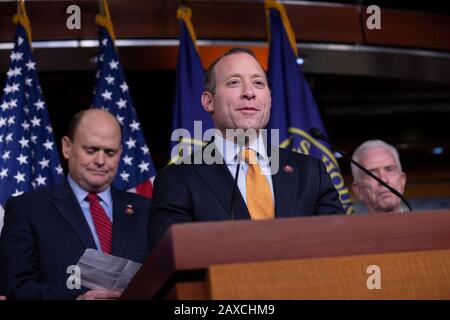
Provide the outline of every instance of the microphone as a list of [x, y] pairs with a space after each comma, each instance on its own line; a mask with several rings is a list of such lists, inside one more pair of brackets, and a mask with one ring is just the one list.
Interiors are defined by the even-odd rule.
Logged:
[[236, 196], [238, 181], [241, 163], [240, 160], [240, 156], [238, 153], [238, 162], [234, 179], [234, 181], [231, 198], [230, 203], [230, 220], [234, 220], [234, 210], [233, 206], [235, 197]]
[[241, 164], [241, 152], [243, 148], [245, 145], [245, 136], [240, 134], [236, 139], [237, 145], [239, 149], [239, 151], [237, 155], [237, 160], [238, 162], [234, 178], [234, 182], [230, 201], [230, 220], [234, 220], [234, 206], [233, 206], [236, 195], [236, 194], [238, 187], [238, 181]]
[[[409, 211], [412, 211], [411, 205], [409, 203], [403, 195], [395, 189], [390, 186], [359, 163], [354, 160], [343, 153], [335, 149], [335, 151], [339, 153], [342, 156], [348, 161], [353, 164], [368, 175], [369, 176], [377, 181], [377, 182], [385, 187], [391, 192], [401, 199], [405, 204], [408, 207]], [[326, 142], [331, 146], [331, 144], [327, 138], [318, 128], [314, 127], [312, 127], [309, 132], [314, 137], [318, 139], [322, 140]]]

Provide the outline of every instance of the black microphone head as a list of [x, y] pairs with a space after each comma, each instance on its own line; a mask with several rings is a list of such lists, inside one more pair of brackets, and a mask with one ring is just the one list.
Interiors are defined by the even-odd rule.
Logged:
[[326, 138], [318, 128], [314, 127], [312, 127], [309, 131], [312, 136], [318, 139], [322, 140], [326, 140]]

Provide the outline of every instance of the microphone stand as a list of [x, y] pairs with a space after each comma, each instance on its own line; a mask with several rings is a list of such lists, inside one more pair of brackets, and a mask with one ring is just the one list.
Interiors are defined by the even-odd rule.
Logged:
[[241, 164], [240, 160], [240, 156], [238, 153], [238, 162], [234, 179], [234, 183], [233, 186], [231, 199], [230, 204], [230, 219], [233, 220], [234, 220], [234, 205], [233, 207], [235, 197], [237, 190], [238, 181], [240, 168]]

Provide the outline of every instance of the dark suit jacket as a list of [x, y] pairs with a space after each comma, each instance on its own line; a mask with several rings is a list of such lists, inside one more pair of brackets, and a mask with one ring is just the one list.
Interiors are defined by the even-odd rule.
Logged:
[[[76, 264], [87, 248], [96, 248], [91, 232], [75, 196], [67, 181], [58, 186], [28, 193], [9, 200], [5, 207], [5, 222], [0, 239], [0, 292], [7, 295], [13, 299], [72, 299], [88, 289], [68, 290], [66, 283], [70, 274], [66, 273], [68, 266]], [[139, 262], [143, 262], [149, 251], [148, 220], [150, 205], [150, 200], [135, 194], [120, 191], [111, 187], [113, 206], [113, 229], [112, 254]], [[132, 205], [134, 212], [131, 216], [125, 213], [127, 204]]]
[[[234, 181], [233, 177], [225, 164], [182, 164], [168, 166], [159, 172], [154, 182], [151, 215], [151, 247], [156, 244], [171, 224], [184, 222], [229, 220], [231, 210], [230, 205]], [[275, 201], [275, 214], [277, 218], [285, 217], [344, 213], [338, 194], [323, 163], [315, 158], [283, 149], [279, 149], [279, 170], [272, 178]], [[237, 188], [233, 209], [235, 219], [250, 219], [244, 199]], [[291, 166], [294, 171], [290, 172], [286, 166]]]

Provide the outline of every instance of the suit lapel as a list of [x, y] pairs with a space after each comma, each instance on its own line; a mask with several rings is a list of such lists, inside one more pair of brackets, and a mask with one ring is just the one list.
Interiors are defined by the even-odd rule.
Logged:
[[54, 191], [53, 201], [54, 205], [70, 226], [86, 248], [96, 248], [96, 245], [91, 233], [89, 226], [84, 216], [80, 206], [70, 186], [66, 180]]
[[[213, 164], [209, 165], [205, 164], [195, 166], [197, 172], [203, 181], [217, 198], [227, 214], [230, 214], [230, 205], [234, 183], [234, 179], [225, 163], [221, 164]], [[237, 186], [233, 207], [234, 219], [249, 219], [250, 217], [246, 206], [238, 187]], [[222, 162], [224, 162], [222, 158]]]
[[111, 192], [113, 203], [113, 231], [112, 250], [112, 254], [118, 256], [124, 256], [125, 251], [127, 247], [128, 242], [132, 234], [135, 224], [137, 220], [137, 214], [126, 214], [127, 205], [130, 205], [132, 210], [136, 210], [136, 208], [133, 209], [133, 204], [127, 201], [121, 193], [113, 187], [111, 185]]
[[[276, 217], [285, 217], [290, 215], [288, 214], [295, 211], [295, 203], [297, 195], [298, 189], [297, 173], [294, 171], [285, 170], [287, 165], [288, 169], [289, 166], [294, 170], [295, 167], [287, 153], [280, 149], [279, 152], [279, 168], [278, 172], [274, 175], [272, 175], [272, 180], [274, 192], [275, 202], [275, 213]], [[270, 148], [276, 148], [275, 146]]]

